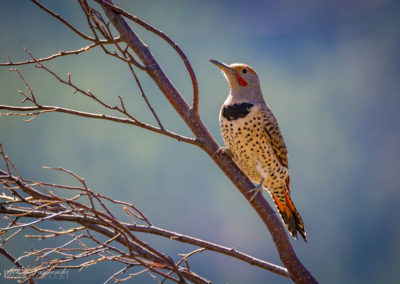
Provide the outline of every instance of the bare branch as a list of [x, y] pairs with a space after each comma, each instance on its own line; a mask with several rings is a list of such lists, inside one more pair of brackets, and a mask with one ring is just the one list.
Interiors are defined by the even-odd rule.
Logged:
[[[167, 131], [139, 121], [126, 118], [117, 117], [104, 114], [100, 114], [92, 113], [70, 109], [56, 106], [51, 106], [43, 105], [26, 107], [18, 106], [0, 105], [0, 110], [9, 110], [17, 112], [5, 113], [0, 113], [0, 116], [14, 115], [21, 116], [29, 116], [52, 112], [66, 113], [72, 115], [90, 118], [106, 120], [121, 123], [134, 125], [175, 139], [178, 141], [187, 143], [192, 144], [198, 146], [199, 142], [198, 140], [180, 135], [170, 131]], [[28, 112], [28, 114], [22, 114], [18, 112]]]
[[[21, 233], [22, 229], [30, 227], [40, 231], [36, 225], [49, 220], [60, 220], [74, 222], [83, 225], [88, 229], [110, 237], [109, 241], [96, 248], [91, 248], [79, 241], [85, 235], [73, 236], [72, 231], [80, 230], [81, 228], [54, 233], [52, 235], [57, 236], [66, 234], [71, 235], [72, 239], [57, 248], [50, 249], [35, 250], [31, 253], [27, 253], [18, 259], [35, 256], [33, 264], [38, 263], [36, 268], [29, 273], [23, 273], [30, 277], [43, 277], [43, 273], [49, 273], [60, 264], [98, 254], [98, 259], [83, 262], [76, 267], [83, 267], [96, 264], [100, 261], [108, 260], [126, 263], [127, 260], [132, 259], [137, 263], [148, 268], [152, 272], [176, 282], [185, 283], [185, 277], [196, 279], [195, 283], [203, 283], [202, 278], [184, 269], [184, 277], [180, 269], [171, 259], [140, 240], [122, 223], [115, 218], [103, 201], [99, 201], [103, 206], [104, 212], [95, 209], [92, 202], [92, 209], [72, 199], [66, 199], [56, 196], [46, 189], [47, 195], [30, 186], [21, 178], [12, 176], [10, 172], [0, 171], [0, 178], [2, 185], [11, 183], [16, 186], [13, 191], [20, 189], [31, 198], [38, 201], [25, 203], [31, 207], [17, 207], [10, 204], [5, 206], [0, 203], [0, 213], [4, 213], [11, 217], [25, 217], [36, 216], [34, 221], [25, 223], [17, 223], [13, 221], [6, 227], [0, 229], [1, 232], [8, 232], [17, 228], [19, 230], [10, 236]], [[120, 256], [113, 255], [108, 257], [101, 254], [110, 250], [109, 243], [114, 241], [118, 242], [128, 248], [129, 253], [124, 253]], [[71, 171], [58, 168], [57, 169], [68, 173], [82, 182], [82, 186], [79, 190], [85, 192], [87, 197], [94, 196], [99, 199], [98, 195], [93, 194], [87, 187], [83, 179]], [[78, 240], [83, 246], [84, 253], [74, 254], [66, 247]], [[56, 208], [47, 206], [55, 201], [63, 202], [68, 209], [60, 211]], [[59, 253], [63, 258], [48, 261], [48, 256]], [[177, 274], [178, 280], [161, 270], [166, 270]], [[3, 246], [11, 238], [9, 237], [3, 240]], [[43, 188], [43, 184], [38, 184], [39, 188]], [[91, 234], [87, 237], [94, 240]], [[5, 189], [11, 189], [8, 185]], [[54, 209], [58, 212], [50, 212]], [[3, 158], [7, 156], [2, 153]], [[49, 202], [46, 200], [55, 200]]]
[[158, 116], [155, 112], [149, 101], [146, 96], [141, 84], [138, 78], [131, 65], [131, 64], [128, 63], [129, 68], [139, 88], [141, 95], [145, 101], [147, 105], [157, 122], [160, 128], [160, 129], [164, 130], [164, 128]]
[[98, 43], [93, 43], [89, 45], [80, 49], [69, 51], [60, 51], [57, 53], [47, 57], [34, 60], [30, 60], [17, 62], [12, 62], [9, 56], [9, 61], [4, 63], [0, 63], [0, 66], [13, 66], [30, 64], [40, 62], [50, 61], [51, 60], [60, 57], [74, 54], [77, 55], [81, 53], [85, 52], [99, 45]]
[[[75, 236], [71, 235], [75, 232], [81, 231], [86, 228], [107, 236], [110, 238], [107, 242], [98, 242], [93, 235], [88, 232], [87, 237], [97, 242], [100, 246], [94, 252], [92, 248], [87, 252], [91, 254], [100, 252], [97, 250], [103, 247], [107, 250], [112, 250], [123, 255], [126, 254], [121, 251], [110, 246], [112, 242], [116, 241], [122, 244], [126, 244], [141, 255], [156, 262], [155, 267], [148, 268], [155, 273], [161, 268], [169, 267], [182, 278], [193, 277], [195, 280], [197, 276], [193, 276], [188, 264], [187, 259], [196, 252], [187, 254], [176, 264], [171, 262], [172, 260], [138, 239], [128, 231], [142, 232], [161, 236], [197, 246], [209, 250], [228, 255], [286, 277], [290, 276], [285, 269], [281, 268], [232, 249], [180, 234], [162, 229], [152, 226], [146, 226], [129, 223], [123, 223], [115, 219], [107, 208], [104, 213], [93, 208], [90, 208], [70, 199], [65, 199], [59, 196], [51, 196], [41, 193], [34, 189], [28, 184], [33, 182], [25, 180], [21, 177], [17, 178], [6, 172], [0, 170], [0, 181], [3, 183], [13, 183], [20, 189], [34, 198], [40, 200], [39, 205], [34, 206], [33, 208], [12, 206], [12, 204], [5, 206], [0, 203], [0, 213], [10, 216], [21, 216], [35, 218], [35, 221], [24, 223], [15, 223], [6, 227], [1, 229], [2, 232], [30, 227], [46, 235], [34, 236], [36, 235], [26, 235], [30, 238], [47, 238], [70, 234], [73, 238], [68, 242], [54, 249], [34, 252], [39, 257], [36, 262], [55, 252], [65, 254], [66, 247], [76, 241], [82, 239], [83, 235]], [[82, 225], [70, 229], [57, 231], [39, 228], [36, 225], [47, 220], [71, 222]], [[72, 171], [59, 168], [52, 168], [67, 173], [82, 182], [82, 187], [68, 187], [67, 190], [78, 190], [84, 192], [89, 195], [87, 186], [83, 179]], [[44, 200], [52, 200], [65, 203], [63, 208], [70, 208], [55, 212], [50, 212], [47, 208], [49, 203]], [[183, 260], [186, 264], [189, 270], [179, 267]], [[137, 261], [142, 262], [131, 252], [128, 254]], [[114, 201], [113, 203], [125, 206], [128, 203]], [[102, 195], [91, 193], [94, 196], [103, 199]], [[44, 183], [34, 182], [34, 184], [43, 187]], [[53, 187], [67, 188], [65, 186], [51, 185]], [[105, 227], [110, 226], [114, 228], [115, 232]], [[162, 273], [163, 277], [168, 277], [169, 274]], [[3, 242], [3, 246], [8, 240], [9, 238]], [[128, 241], [127, 237], [135, 243]], [[103, 207], [107, 207], [102, 201]], [[2, 151], [3, 160], [5, 155]], [[88, 214], [92, 212], [96, 214]], [[200, 283], [204, 283], [198, 279]]]
[[[103, 0], [94, 0], [98, 3], [107, 7], [111, 9], [115, 12], [119, 14], [123, 15], [129, 19], [155, 34], [167, 42], [178, 54], [181, 58], [189, 74], [192, 83], [193, 91], [193, 105], [194, 113], [198, 115], [199, 99], [199, 95], [198, 84], [197, 79], [189, 61], [184, 53], [180, 47], [168, 36], [162, 31], [154, 27], [142, 20], [120, 8], [112, 4], [112, 1], [108, 2]], [[131, 40], [129, 38], [128, 42]]]
[[[116, 282], [118, 282], [120, 280], [116, 278], [118, 275], [125, 273], [128, 269], [133, 267], [133, 265], [127, 265], [120, 270], [116, 272], [107, 279], [104, 283], [105, 284], [109, 283], [114, 280]], [[136, 276], [137, 276], [149, 270], [150, 269], [146, 268], [133, 275]], [[131, 278], [130, 276], [129, 278], [123, 280], [125, 281]]]
[[189, 267], [187, 259], [192, 256], [196, 254], [204, 251], [205, 249], [206, 248], [201, 248], [199, 249], [193, 250], [192, 252], [185, 254], [179, 254], [179, 256], [182, 256], [182, 259], [178, 261], [177, 265], [179, 265], [183, 262], [185, 262], [188, 269], [190, 269], [190, 267]]
[[[4, 256], [19, 269], [23, 269], [23, 267], [18, 260], [17, 260], [8, 252], [4, 249], [5, 248], [0, 247], [0, 254], [2, 254]], [[33, 279], [32, 278], [28, 278], [29, 283], [33, 284], [35, 283]]]
[[[125, 62], [130, 63], [134, 65], [143, 71], [146, 71], [150, 69], [150, 67], [144, 66], [138, 62], [131, 56], [127, 59], [119, 55], [115, 52], [110, 51], [102, 44], [102, 40], [100, 40], [97, 34], [96, 29], [105, 37], [107, 42], [112, 42], [119, 49], [118, 42], [114, 40], [110, 30], [105, 28], [101, 25], [97, 19], [98, 18], [104, 23], [107, 28], [104, 20], [100, 14], [95, 9], [89, 8], [87, 4], [83, 1], [79, 1], [82, 8], [85, 13], [88, 25], [90, 28], [95, 38], [95, 41], [100, 44], [100, 46], [105, 53], [118, 59]], [[93, 25], [92, 20], [94, 23]]]
[[[165, 129], [164, 128], [158, 116], [146, 96], [143, 88], [133, 68], [131, 63], [127, 61], [128, 66], [132, 74], [141, 93], [142, 98], [144, 99], [147, 105], [157, 122], [160, 128], [161, 129]], [[126, 59], [128, 58], [132, 61], [138, 63], [133, 65], [136, 65], [134, 66], [142, 67], [133, 57], [128, 51], [128, 49], [129, 45], [128, 44], [124, 50], [122, 50], [122, 49], [118, 43], [119, 42], [115, 42], [115, 45], [117, 48]], [[94, 13], [99, 17], [101, 22], [105, 25], [109, 37], [112, 38], [112, 34], [109, 28], [109, 24], [106, 24], [104, 19], [103, 18], [99, 13]], [[121, 96], [120, 98], [123, 109], [125, 109]], [[144, 71], [147, 69], [141, 69]]]
[[31, 101], [32, 103], [37, 104], [36, 99], [34, 95], [33, 91], [26, 80], [25, 79], [21, 73], [17, 68], [13, 68], [15, 69], [10, 69], [10, 71], [15, 71], [19, 76], [24, 83], [29, 92], [31, 96], [30, 97], [25, 94], [24, 92], [20, 91], [18, 92], [21, 94], [25, 97], [22, 102], [25, 102], [27, 100]]
[[[283, 276], [289, 277], [287, 270], [283, 268], [248, 255], [233, 248], [229, 248], [199, 239], [152, 226], [147, 226], [123, 223], [128, 228], [133, 231], [147, 233], [157, 235], [185, 243], [198, 246], [208, 250], [234, 257], [250, 264], [270, 271]], [[100, 221], [88, 217], [84, 218], [79, 216], [74, 216], [67, 214], [50, 215], [46, 213], [34, 211], [30, 212], [23, 209], [9, 208], [0, 208], [0, 213], [16, 215], [21, 214], [25, 217], [44, 218], [60, 221], [64, 221], [80, 223], [96, 224]]]
[[241, 252], [233, 248], [230, 248], [215, 244], [196, 238], [191, 237], [170, 231], [152, 226], [146, 226], [134, 224], [135, 225], [128, 225], [128, 228], [132, 230], [147, 233], [158, 235], [178, 241], [198, 246], [208, 250], [227, 255], [231, 256], [246, 262], [250, 264], [270, 271], [275, 273], [286, 277], [290, 277], [286, 269], [276, 265], [267, 262], [256, 258]]
[[[92, 99], [106, 108], [118, 111], [129, 118], [125, 119], [102, 114], [96, 114], [90, 113], [58, 107], [39, 105], [36, 101], [32, 90], [20, 72], [16, 69], [12, 69], [13, 71], [17, 71], [19, 75], [26, 85], [31, 94], [31, 98], [22, 92], [20, 92], [24, 97], [23, 101], [28, 100], [34, 103], [36, 107], [17, 107], [4, 105], [0, 105], [0, 109], [7, 110], [14, 110], [18, 112], [0, 113], [0, 116], [8, 116], [12, 115], [23, 116], [32, 116], [32, 118], [24, 121], [29, 122], [37, 116], [44, 113], [51, 112], [62, 112], [80, 116], [114, 121], [122, 123], [126, 123], [141, 127], [176, 139], [179, 141], [186, 142], [194, 145], [198, 145], [198, 140], [186, 137], [164, 129], [154, 110], [148, 102], [147, 98], [145, 99], [150, 109], [161, 127], [160, 128], [141, 122], [128, 113], [123, 103], [122, 98], [119, 98], [121, 102], [121, 107], [109, 105], [97, 97], [90, 91], [85, 91], [72, 83], [70, 74], [68, 72], [68, 78], [65, 80], [39, 62], [27, 49], [25, 49], [34, 62], [38, 63], [38, 68], [44, 69], [46, 71], [54, 77], [60, 82], [73, 88], [75, 93], [77, 92]], [[144, 94], [143, 90], [141, 87], [142, 94]], [[20, 112], [27, 112], [25, 113], [18, 113]], [[138, 81], [140, 87], [140, 82]]]
[[95, 42], [94, 38], [91, 37], [85, 34], [77, 29], [71, 24], [66, 20], [56, 13], [52, 11], [37, 1], [35, 0], [30, 0], [35, 4], [39, 7], [39, 8], [43, 10], [47, 13], [54, 17], [65, 25], [77, 34], [82, 38], [91, 41]]

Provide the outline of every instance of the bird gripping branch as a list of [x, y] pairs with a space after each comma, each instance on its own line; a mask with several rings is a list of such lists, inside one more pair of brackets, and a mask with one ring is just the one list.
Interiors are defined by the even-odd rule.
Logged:
[[236, 63], [229, 65], [216, 60], [209, 60], [221, 69], [229, 84], [230, 92], [221, 108], [219, 117], [221, 133], [226, 147], [220, 149], [218, 153], [228, 153], [239, 167], [253, 183], [259, 184], [251, 192], [250, 203], [265, 187], [272, 197], [283, 221], [291, 235], [297, 240], [297, 232], [307, 241], [303, 221], [290, 196], [290, 183], [288, 165], [287, 149], [275, 117], [264, 100], [258, 76], [252, 67], [245, 64]]

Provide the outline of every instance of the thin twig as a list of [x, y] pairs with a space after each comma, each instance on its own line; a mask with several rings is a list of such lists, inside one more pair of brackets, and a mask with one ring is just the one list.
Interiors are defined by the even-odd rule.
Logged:
[[209, 242], [196, 238], [184, 235], [163, 229], [152, 226], [146, 226], [133, 224], [131, 225], [127, 225], [129, 229], [136, 231], [153, 234], [161, 236], [178, 241], [198, 246], [206, 249], [212, 251], [220, 253], [234, 257], [246, 262], [250, 264], [258, 267], [263, 268], [280, 275], [287, 277], [290, 277], [286, 269], [281, 267], [256, 258], [249, 255], [241, 252], [233, 248], [226, 247]]
[[141, 84], [139, 80], [130, 63], [128, 63], [129, 68], [132, 74], [133, 75], [138, 86], [142, 97], [143, 97], [148, 107], [156, 120], [158, 124], [160, 129], [165, 130], [158, 116], [154, 110], [146, 96]]
[[[112, 41], [116, 46], [117, 41], [115, 41], [111, 33], [107, 33], [104, 29], [98, 22], [93, 14], [93, 12], [96, 16], [101, 17], [101, 15], [94, 9], [87, 6], [84, 1], [79, 1], [80, 5], [81, 5], [82, 9], [85, 13], [88, 25], [92, 32], [93, 33], [95, 42], [98, 43], [104, 52], [109, 55], [117, 58], [128, 63], [131, 63], [140, 69], [144, 71], [150, 70], [152, 68], [145, 66], [143, 66], [132, 57], [128, 59], [122, 57], [115, 52], [111, 52], [102, 44], [102, 40], [100, 40], [97, 34], [96, 27], [105, 38], [106, 36], [106, 41]], [[95, 24], [95, 27], [92, 22], [92, 20]]]
[[199, 103], [199, 95], [198, 84], [196, 76], [190, 63], [185, 54], [179, 46], [167, 35], [162, 31], [154, 27], [142, 20], [120, 8], [106, 1], [102, 0], [94, 0], [98, 3], [107, 7], [111, 9], [115, 12], [124, 16], [145, 28], [158, 36], [167, 42], [178, 54], [182, 60], [189, 74], [192, 83], [193, 91], [193, 102], [192, 106], [196, 115], [198, 115]]
[[[145, 101], [152, 114], [156, 120], [160, 128], [161, 129], [165, 129], [164, 128], [159, 118], [154, 109], [150, 103], [138, 78], [132, 66], [131, 62], [127, 62], [129, 68], [136, 82], [137, 86], [138, 86], [142, 97]], [[129, 44], [123, 51], [118, 42], [114, 42], [114, 44], [121, 53], [126, 59], [130, 59], [132, 61], [136, 62], [136, 61], [133, 57], [128, 51]], [[112, 35], [111, 31], [109, 27], [109, 24], [107, 24], [101, 14], [96, 11], [92, 9], [91, 11], [99, 18], [102, 23], [106, 28], [107, 32], [106, 33], [108, 37], [113, 38]], [[125, 110], [125, 106], [124, 105], [121, 97], [119, 97], [124, 110]], [[100, 25], [96, 22], [97, 26], [99, 27]], [[137, 63], [133, 65], [137, 66]]]
[[[33, 112], [47, 110], [47, 112], [54, 112], [65, 113], [77, 116], [105, 120], [112, 121], [125, 124], [129, 124], [133, 125], [176, 139], [177, 141], [184, 142], [198, 146], [199, 146], [199, 142], [197, 139], [186, 137], [170, 131], [163, 130], [148, 124], [127, 118], [116, 117], [104, 114], [98, 114], [75, 110], [57, 106], [49, 106], [45, 105], [25, 107], [19, 106], [0, 105], [0, 110], [7, 110], [25, 112]], [[0, 114], [0, 115], [20, 115], [16, 113], [7, 113], [5, 114]], [[41, 112], [34, 114], [43, 114]]]
[[[94, 100], [100, 104], [104, 107], [109, 108], [107, 109], [115, 110], [125, 115], [132, 120], [134, 120], [134, 124], [136, 125], [151, 130], [146, 126], [150, 126], [139, 121], [123, 109], [122, 109], [117, 106], [111, 106], [107, 104], [94, 95], [91, 91], [85, 91], [80, 88], [72, 83], [71, 80], [70, 75], [68, 75], [68, 81], [63, 79], [54, 72], [39, 62], [35, 62], [39, 65], [38, 67], [48, 72], [60, 82], [73, 88], [75, 92], [78, 92]], [[170, 132], [162, 128], [158, 128], [151, 126], [150, 128], [155, 130], [155, 129], [159, 130], [155, 132], [167, 135], [167, 133], [171, 133], [173, 137], [175, 135]], [[30, 51], [25, 48], [25, 50], [29, 55], [32, 59], [36, 61], [36, 58], [32, 55]], [[198, 141], [194, 140], [192, 144], [197, 144]], [[160, 124], [160, 122], [157, 116], [155, 117]]]
[[47, 13], [54, 17], [65, 25], [80, 36], [81, 38], [94, 42], [94, 39], [91, 37], [85, 34], [77, 29], [71, 24], [66, 20], [64, 19], [58, 14], [49, 9], [37, 1], [35, 0], [30, 0], [35, 4], [39, 7], [39, 8], [43, 10]]
[[11, 71], [15, 71], [19, 76], [24, 83], [29, 92], [31, 96], [32, 97], [27, 96], [26, 94], [21, 91], [20, 93], [24, 95], [26, 99], [30, 100], [32, 103], [37, 104], [36, 99], [34, 95], [34, 93], [28, 82], [25, 79], [20, 71], [16, 68], [12, 69], [9, 70]]
[[34, 60], [29, 60], [17, 62], [12, 62], [9, 56], [9, 62], [0, 63], [0, 66], [13, 66], [30, 64], [38, 62], [43, 62], [52, 60], [59, 57], [75, 54], [76, 55], [87, 51], [99, 45], [98, 43], [93, 43], [89, 45], [76, 50], [66, 51], [58, 51], [60, 52], [54, 54], [47, 57], [41, 58]]
[[[23, 270], [24, 269], [23, 267], [18, 260], [17, 260], [7, 251], [2, 247], [0, 247], [0, 254], [2, 254], [4, 256], [12, 263], [18, 268]], [[30, 277], [27, 279], [31, 284], [35, 284], [35, 281], [31, 278]], [[5, 270], [4, 273], [6, 273]]]
[[[133, 265], [128, 265], [124, 267], [123, 268], [116, 272], [107, 279], [104, 283], [105, 284], [106, 284], [112, 281], [113, 279], [116, 283], [117, 282], [116, 277], [121, 274], [125, 273], [129, 268], [133, 267]], [[146, 269], [143, 270], [143, 272], [148, 271], [147, 267]], [[138, 273], [137, 275], [139, 275]]]

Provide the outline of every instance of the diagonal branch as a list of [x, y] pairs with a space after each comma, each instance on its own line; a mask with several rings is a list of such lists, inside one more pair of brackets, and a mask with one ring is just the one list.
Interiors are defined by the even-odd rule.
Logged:
[[153, 234], [172, 239], [177, 241], [186, 243], [204, 248], [208, 250], [223, 254], [228, 255], [241, 260], [255, 266], [265, 269], [282, 276], [291, 278], [286, 269], [274, 264], [261, 260], [232, 248], [227, 247], [216, 244], [203, 240], [174, 232], [153, 226], [148, 226], [135, 224], [133, 225], [127, 225], [128, 228], [135, 231]]
[[[12, 263], [18, 268], [20, 269], [24, 269], [23, 267], [18, 260], [19, 259], [15, 259], [8, 251], [7, 252], [4, 248], [0, 247], [0, 254], [2, 254], [4, 256]], [[35, 283], [33, 279], [31, 278], [28, 279], [29, 283], [33, 284]], [[6, 273], [5, 271], [4, 269], [4, 273]]]
[[147, 105], [157, 122], [160, 128], [160, 129], [164, 130], [164, 128], [159, 118], [154, 109], [150, 103], [139, 80], [135, 72], [130, 63], [128, 63], [128, 66], [135, 80], [138, 87], [139, 87], [140, 93], [142, 97], [145, 101]]
[[61, 22], [77, 34], [82, 38], [93, 42], [95, 41], [95, 39], [85, 34], [77, 29], [66, 20], [64, 19], [59, 15], [46, 7], [39, 2], [35, 0], [31, 0], [31, 2], [32, 2], [47, 13], [59, 20]]

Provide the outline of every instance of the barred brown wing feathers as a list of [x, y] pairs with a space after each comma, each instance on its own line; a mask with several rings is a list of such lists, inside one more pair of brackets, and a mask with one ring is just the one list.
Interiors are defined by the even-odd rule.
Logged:
[[266, 107], [261, 109], [264, 114], [265, 120], [265, 124], [264, 129], [268, 140], [276, 156], [280, 162], [284, 167], [288, 168], [288, 160], [287, 149], [283, 138], [277, 122], [274, 116], [270, 110]]

